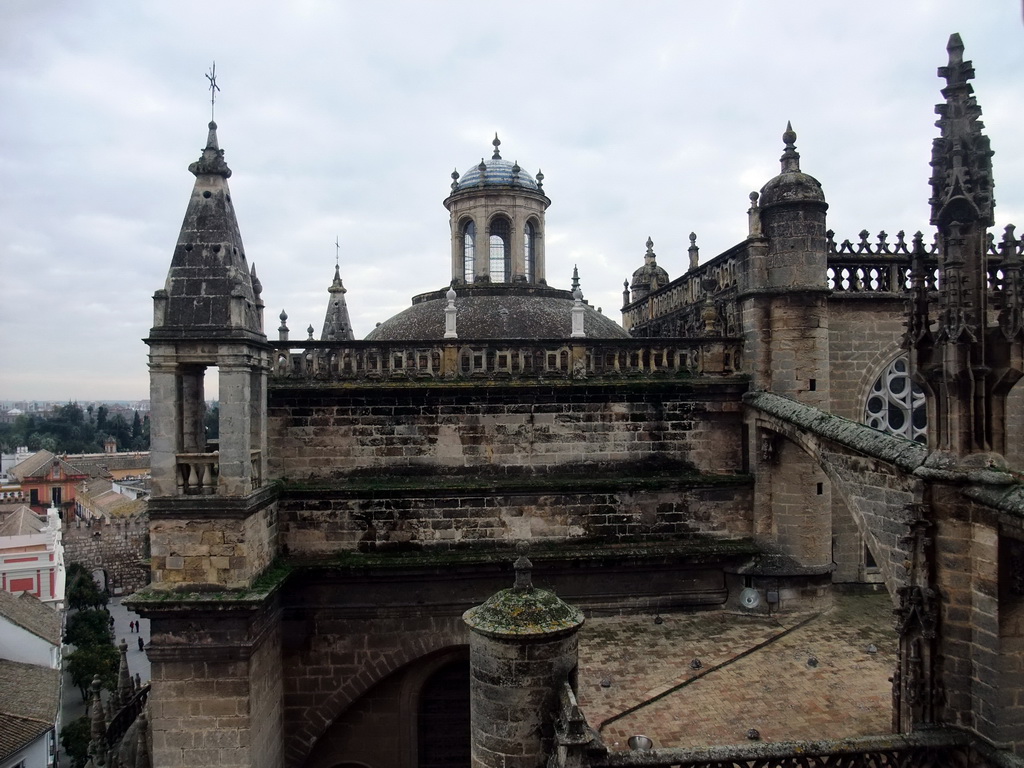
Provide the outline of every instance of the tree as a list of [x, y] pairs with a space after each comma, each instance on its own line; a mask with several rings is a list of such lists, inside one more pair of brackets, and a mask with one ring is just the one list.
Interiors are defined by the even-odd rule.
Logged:
[[73, 768], [83, 768], [88, 760], [88, 748], [91, 738], [91, 722], [88, 715], [84, 715], [62, 726], [61, 731], [60, 741], [66, 755], [70, 758]]
[[117, 649], [112, 644], [87, 646], [78, 648], [67, 656], [66, 662], [66, 669], [70, 676], [74, 685], [79, 688], [84, 702], [87, 697], [87, 693], [94, 677], [99, 676], [103, 687], [109, 690], [114, 690], [116, 686], [120, 655]]
[[94, 645], [111, 644], [112, 640], [110, 632], [110, 614], [106, 609], [88, 608], [73, 613], [68, 617], [64, 637], [64, 641], [79, 648]]
[[66, 580], [67, 585], [66, 592], [66, 597], [69, 608], [80, 610], [88, 608], [99, 608], [105, 606], [108, 601], [108, 595], [99, 589], [87, 568], [79, 563], [73, 563], [68, 566]]

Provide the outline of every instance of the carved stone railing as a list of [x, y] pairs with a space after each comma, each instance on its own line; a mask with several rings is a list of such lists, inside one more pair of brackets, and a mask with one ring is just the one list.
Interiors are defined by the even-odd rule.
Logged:
[[542, 380], [672, 376], [724, 375], [741, 371], [741, 341], [734, 338], [715, 337], [700, 339], [665, 338], [653, 339], [583, 340], [579, 344], [558, 340], [525, 340], [491, 341], [457, 340], [409, 342], [333, 341], [271, 342], [275, 349], [272, 382], [432, 381], [488, 379], [527, 379]]
[[[727, 335], [738, 335], [733, 308], [738, 279], [740, 254], [747, 244], [742, 242], [711, 260], [689, 271], [640, 300], [628, 304], [623, 310], [624, 323], [629, 328], [642, 328], [657, 319], [677, 315], [667, 335], [684, 336], [699, 336], [706, 332], [709, 319], [716, 325], [714, 331]], [[714, 319], [706, 312], [709, 303], [718, 317]]]
[[150, 691], [151, 684], [147, 683], [138, 688], [124, 706], [119, 709], [111, 719], [106, 729], [106, 745], [115, 745], [122, 739], [129, 728], [135, 721], [146, 705]]
[[750, 745], [689, 749], [657, 749], [611, 752], [593, 757], [585, 764], [592, 768], [734, 768], [807, 768], [811, 766], [846, 768], [938, 768], [1000, 768], [1014, 764], [1012, 758], [975, 743], [962, 733], [951, 731], [936, 731], [899, 735], [805, 742], [755, 743]]
[[176, 455], [177, 495], [212, 495], [216, 493], [218, 483], [219, 467], [219, 453], [214, 451], [209, 453], [180, 453]]

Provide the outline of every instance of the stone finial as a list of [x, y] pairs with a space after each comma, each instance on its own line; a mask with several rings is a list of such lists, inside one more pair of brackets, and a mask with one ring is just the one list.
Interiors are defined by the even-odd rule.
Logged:
[[491, 142], [494, 148], [493, 152], [492, 159], [499, 159], [501, 158], [499, 149], [501, 142], [496, 131], [494, 139]]
[[586, 334], [584, 328], [585, 312], [583, 304], [583, 294], [578, 282], [573, 291], [574, 304], [571, 311], [571, 338], [585, 338]]
[[578, 270], [578, 266], [574, 264], [571, 286], [573, 292], [580, 287], [580, 282]]
[[458, 182], [460, 175], [456, 167], [452, 172], [451, 177], [452, 178], [451, 189], [454, 191], [458, 189]]
[[781, 160], [781, 169], [783, 173], [788, 172], [800, 171], [799, 161], [800, 155], [796, 150], [795, 143], [798, 136], [792, 127], [791, 122], [787, 121], [787, 126], [782, 137], [785, 147]]
[[250, 277], [254, 293], [257, 298], [259, 298], [262, 292], [263, 286], [257, 275], [255, 263], [252, 263], [250, 271]]
[[127, 656], [128, 646], [126, 641], [123, 637], [118, 646], [120, 656], [117, 689], [116, 693], [119, 707], [124, 706], [130, 699], [132, 695], [132, 683], [127, 660]]
[[106, 720], [100, 693], [102, 684], [99, 676], [97, 674], [90, 685], [89, 704], [90, 730], [90, 740], [88, 748], [88, 753], [93, 763], [98, 766], [104, 764], [106, 757]]
[[220, 149], [217, 137], [217, 124], [212, 120], [208, 125], [208, 138], [199, 160], [189, 165], [188, 170], [196, 176], [205, 175], [219, 175], [226, 179], [231, 176], [231, 171], [224, 159], [224, 151]]
[[532, 564], [527, 555], [530, 546], [524, 541], [519, 541], [516, 546], [518, 556], [514, 564], [515, 576], [514, 589], [517, 591], [528, 591], [533, 589], [532, 580]]
[[446, 293], [447, 305], [445, 309], [445, 326], [444, 339], [457, 339], [456, 316], [457, 311], [455, 305], [455, 300], [457, 295], [453, 283]]
[[314, 341], [314, 329], [312, 325], [310, 324], [307, 329], [308, 337], [307, 341]]
[[760, 213], [760, 208], [758, 204], [759, 193], [753, 190], [749, 194], [750, 206], [748, 209], [748, 237], [759, 237], [762, 233]]
[[689, 270], [693, 270], [697, 268], [699, 260], [699, 249], [696, 243], [696, 234], [692, 231], [689, 235], [690, 244], [688, 249], [689, 263]]
[[513, 165], [512, 170], [513, 180], [517, 180], [521, 172], [521, 168], [516, 160]]
[[543, 172], [539, 169], [535, 177], [537, 182], [538, 191], [543, 191], [543, 184], [544, 176]]

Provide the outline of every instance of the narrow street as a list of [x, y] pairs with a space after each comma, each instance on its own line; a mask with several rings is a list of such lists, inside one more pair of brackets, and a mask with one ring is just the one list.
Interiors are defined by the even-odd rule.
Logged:
[[[150, 664], [145, 651], [139, 649], [138, 640], [141, 636], [144, 644], [148, 644], [150, 635], [149, 621], [130, 611], [121, 604], [122, 597], [111, 598], [107, 608], [114, 620], [115, 645], [119, 645], [123, 638], [128, 644], [127, 659], [131, 676], [139, 674], [143, 684], [150, 680]], [[62, 727], [87, 714], [87, 703], [83, 701], [79, 690], [72, 682], [69, 674], [65, 671], [63, 676], [61, 721]], [[70, 761], [59, 746], [59, 766], [70, 766]], [[139, 621], [139, 632], [135, 633], [131, 632], [129, 625], [131, 621]], [[64, 646], [64, 658], [73, 650], [73, 646]]]

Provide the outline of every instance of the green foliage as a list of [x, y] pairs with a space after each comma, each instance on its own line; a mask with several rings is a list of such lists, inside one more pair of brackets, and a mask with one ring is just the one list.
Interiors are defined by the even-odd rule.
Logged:
[[99, 676], [101, 681], [101, 685], [108, 690], [115, 690], [120, 656], [118, 651], [112, 644], [87, 646], [78, 648], [66, 657], [66, 669], [70, 676], [74, 685], [84, 692], [89, 688], [94, 677]]
[[110, 613], [104, 609], [89, 608], [74, 612], [68, 618], [64, 636], [64, 641], [79, 648], [94, 645], [112, 645], [113, 641], [110, 632]]
[[71, 761], [72, 768], [83, 768], [88, 760], [88, 747], [91, 736], [91, 724], [88, 715], [84, 715], [64, 725], [61, 729], [60, 742], [65, 753]]
[[89, 608], [101, 608], [108, 603], [109, 597], [106, 592], [100, 590], [93, 579], [91, 573], [82, 564], [74, 563], [68, 567], [66, 581], [66, 596], [68, 607], [72, 609], [81, 610]]
[[215, 402], [212, 406], [207, 408], [204, 417], [205, 436], [207, 440], [214, 440], [219, 439], [219, 404]]
[[119, 413], [111, 417], [108, 408], [102, 405], [95, 409], [95, 416], [92, 405], [85, 409], [73, 401], [55, 408], [47, 414], [22, 414], [11, 424], [0, 424], [0, 446], [16, 447], [24, 445], [33, 451], [45, 449], [55, 453], [95, 453], [104, 451], [104, 442], [109, 435], [117, 439], [119, 450], [149, 450], [148, 420], [135, 411], [129, 419]]

